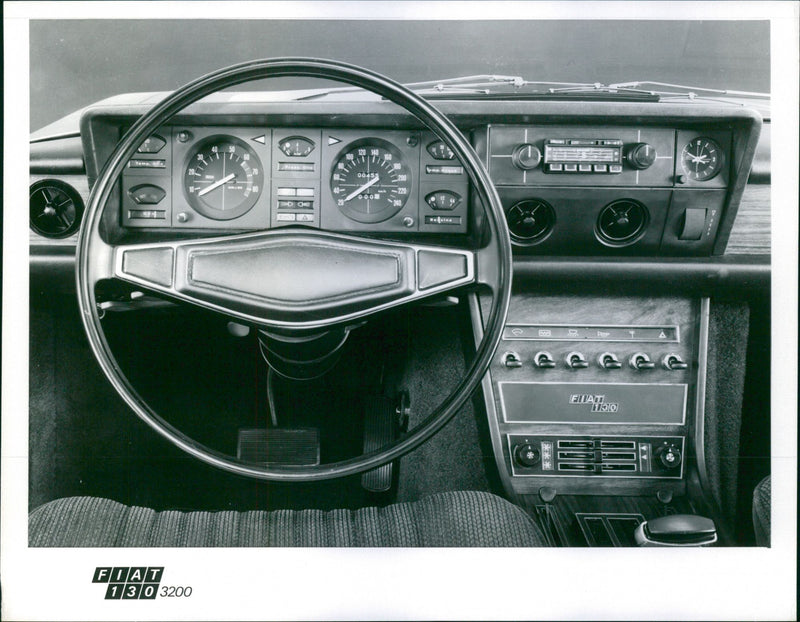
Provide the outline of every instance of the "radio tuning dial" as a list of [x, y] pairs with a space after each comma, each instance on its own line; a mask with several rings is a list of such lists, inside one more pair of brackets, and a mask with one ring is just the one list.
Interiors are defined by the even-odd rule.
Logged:
[[633, 168], [639, 170], [643, 170], [649, 168], [655, 161], [657, 154], [655, 148], [647, 143], [635, 143], [628, 148], [626, 152], [626, 158], [629, 165]]
[[512, 162], [518, 169], [525, 170], [531, 170], [537, 167], [541, 161], [542, 156], [540, 150], [534, 145], [530, 143], [524, 143], [516, 147], [516, 148], [512, 154]]

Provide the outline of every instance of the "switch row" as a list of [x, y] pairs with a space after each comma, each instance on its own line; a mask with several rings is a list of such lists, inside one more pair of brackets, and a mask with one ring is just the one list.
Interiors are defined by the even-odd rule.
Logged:
[[[637, 371], [646, 371], [654, 369], [656, 365], [647, 353], [637, 351], [628, 358], [628, 366]], [[590, 363], [583, 354], [577, 351], [571, 351], [563, 357], [563, 364], [570, 369], [584, 369], [589, 367]], [[661, 360], [661, 366], [665, 369], [671, 371], [679, 371], [688, 369], [688, 365], [679, 354], [670, 353], [663, 356]], [[601, 369], [614, 370], [622, 368], [623, 364], [615, 353], [603, 352], [596, 359], [597, 364]], [[533, 366], [542, 369], [551, 369], [557, 366], [556, 360], [550, 352], [540, 351], [534, 355], [532, 362]], [[523, 362], [519, 354], [512, 351], [504, 352], [502, 361], [506, 368], [519, 368], [523, 366]]]

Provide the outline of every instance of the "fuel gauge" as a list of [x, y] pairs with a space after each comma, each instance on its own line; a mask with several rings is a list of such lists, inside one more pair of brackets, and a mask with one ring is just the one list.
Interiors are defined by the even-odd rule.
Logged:
[[281, 140], [278, 145], [279, 149], [288, 157], [307, 157], [314, 149], [314, 142], [304, 137], [298, 136], [293, 136]]

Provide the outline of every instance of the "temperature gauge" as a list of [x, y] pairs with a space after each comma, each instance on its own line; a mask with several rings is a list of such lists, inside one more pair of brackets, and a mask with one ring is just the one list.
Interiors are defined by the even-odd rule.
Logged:
[[452, 160], [456, 157], [454, 153], [443, 141], [439, 140], [427, 145], [426, 149], [431, 156], [432, 157], [437, 160]]

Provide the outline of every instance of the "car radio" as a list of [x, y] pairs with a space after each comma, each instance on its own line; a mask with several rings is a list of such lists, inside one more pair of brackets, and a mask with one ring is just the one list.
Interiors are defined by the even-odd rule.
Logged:
[[[623, 142], [619, 139], [559, 139], [545, 139], [543, 161], [544, 171], [550, 173], [572, 173], [617, 174], [622, 173], [623, 149]], [[646, 145], [650, 153], [655, 157], [655, 150]]]

